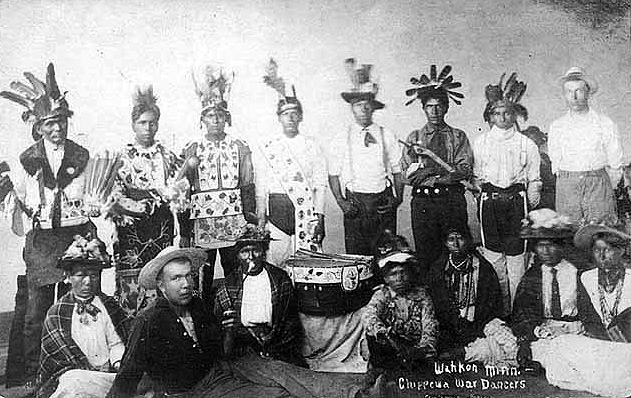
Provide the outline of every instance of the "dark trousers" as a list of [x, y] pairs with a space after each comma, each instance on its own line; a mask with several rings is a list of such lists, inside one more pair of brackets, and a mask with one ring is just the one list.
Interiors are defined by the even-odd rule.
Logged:
[[373, 245], [376, 240], [387, 228], [396, 234], [396, 210], [393, 209], [384, 213], [378, 213], [377, 208], [380, 204], [388, 200], [387, 197], [392, 195], [392, 189], [388, 188], [381, 193], [361, 193], [346, 191], [346, 199], [352, 201], [356, 211], [351, 217], [344, 215], [345, 244], [346, 253], [350, 254], [369, 255], [373, 255]]
[[479, 203], [480, 209], [480, 218], [482, 233], [483, 245], [490, 250], [496, 252], [512, 256], [518, 255], [524, 253], [524, 240], [520, 238], [519, 233], [521, 229], [521, 221], [525, 216], [525, 193], [518, 189], [516, 192], [507, 194], [494, 198], [492, 192], [483, 192]]
[[411, 208], [412, 226], [417, 257], [422, 267], [421, 272], [426, 272], [431, 264], [437, 260], [445, 248], [444, 242], [448, 231], [455, 229], [470, 237], [470, 233], [468, 225], [467, 205], [462, 188], [451, 190], [446, 194], [441, 196], [414, 195], [411, 202]]
[[58, 285], [58, 291], [57, 298], [59, 298], [69, 290], [69, 285], [62, 283], [57, 283], [38, 287], [28, 283], [28, 303], [25, 317], [24, 336], [25, 364], [25, 374], [26, 380], [34, 379], [37, 373], [39, 365], [39, 358], [41, 342], [41, 334], [44, 320], [47, 312], [55, 300], [55, 285]]
[[224, 276], [226, 276], [233, 272], [236, 268], [237, 264], [236, 253], [233, 246], [216, 249], [211, 249], [207, 250], [208, 259], [207, 260], [208, 264], [204, 266], [203, 271], [203, 282], [202, 280], [203, 298], [206, 300], [211, 300], [209, 294], [211, 291], [214, 278], [214, 268], [216, 260], [217, 252], [219, 252], [221, 265], [224, 272]]
[[15, 298], [15, 307], [10, 331], [6, 367], [6, 387], [9, 388], [24, 384], [25, 372], [24, 339], [24, 330], [28, 296], [28, 289], [26, 275], [17, 275], [17, 292]]

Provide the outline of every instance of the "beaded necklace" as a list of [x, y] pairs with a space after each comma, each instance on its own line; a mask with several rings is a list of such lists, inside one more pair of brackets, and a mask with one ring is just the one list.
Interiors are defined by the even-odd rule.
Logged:
[[[472, 257], [469, 255], [461, 262], [455, 265], [451, 253], [448, 258], [448, 264], [456, 271], [451, 273], [449, 282], [451, 301], [455, 305], [460, 309], [466, 309], [467, 313], [463, 316], [467, 319], [471, 300], [473, 293], [473, 274], [471, 264]], [[465, 278], [465, 280], [461, 281], [461, 277]], [[456, 289], [453, 288], [457, 285]]]
[[624, 272], [621, 277], [618, 281], [614, 289], [615, 293], [614, 303], [610, 308], [605, 297], [605, 291], [604, 287], [600, 283], [598, 285], [599, 298], [603, 322], [607, 327], [611, 323], [614, 317], [618, 315], [618, 306], [621, 298], [623, 283], [624, 285]]

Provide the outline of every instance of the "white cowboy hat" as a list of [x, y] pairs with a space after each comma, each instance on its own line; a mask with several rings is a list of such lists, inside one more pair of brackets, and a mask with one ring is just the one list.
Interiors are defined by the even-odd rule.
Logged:
[[146, 289], [150, 290], [156, 288], [158, 275], [166, 265], [174, 259], [185, 258], [191, 262], [191, 266], [196, 268], [200, 267], [202, 263], [206, 261], [208, 256], [206, 252], [202, 249], [196, 248], [179, 248], [174, 246], [170, 246], [165, 248], [153, 259], [148, 262], [141, 270], [139, 276], [139, 284]]

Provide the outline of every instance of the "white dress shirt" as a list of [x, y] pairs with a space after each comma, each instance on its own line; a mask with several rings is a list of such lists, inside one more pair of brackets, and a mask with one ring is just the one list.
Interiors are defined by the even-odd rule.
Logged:
[[[324, 214], [325, 204], [325, 195], [328, 182], [327, 177], [326, 160], [322, 152], [320, 147], [315, 140], [302, 134], [289, 138], [283, 134], [278, 138], [282, 141], [292, 154], [293, 159], [297, 162], [307, 179], [308, 183], [312, 190], [314, 205], [316, 213]], [[255, 186], [257, 190], [257, 196], [263, 197], [267, 199], [269, 193], [282, 194], [286, 194], [281, 183], [270, 167], [260, 149], [256, 151], [256, 170], [255, 175], [256, 181]]]
[[272, 309], [271, 284], [267, 270], [263, 269], [258, 275], [247, 275], [243, 283], [243, 287], [241, 311], [241, 323], [246, 327], [258, 324], [265, 323], [272, 326]]
[[100, 310], [94, 321], [90, 315], [88, 324], [80, 321], [81, 316], [77, 314], [77, 304], [75, 304], [72, 315], [71, 326], [71, 337], [87, 358], [91, 365], [97, 369], [108, 372], [110, 364], [114, 364], [122, 359], [125, 349], [124, 344], [117, 332], [105, 307], [99, 298], [95, 297], [91, 303]]
[[52, 171], [55, 176], [56, 177], [62, 162], [65, 152], [64, 145], [55, 145], [48, 140], [44, 139], [44, 146], [47, 158]]
[[[402, 151], [395, 135], [388, 130], [374, 123], [364, 129], [355, 123], [336, 137], [332, 143], [329, 164], [329, 174], [333, 176], [341, 176], [343, 187], [355, 192], [368, 193], [378, 193], [386, 189], [388, 174], [401, 173], [401, 162]], [[376, 143], [370, 143], [367, 147], [365, 144], [366, 130], [374, 137]]]
[[[567, 261], [563, 259], [553, 268], [557, 268], [557, 279], [559, 287], [559, 292], [562, 312], [562, 316], [574, 317], [578, 315], [577, 302], [577, 271], [576, 267]], [[542, 295], [544, 306], [544, 318], [552, 318], [552, 276], [551, 267], [542, 264], [541, 268], [542, 272]]]
[[613, 169], [617, 169], [623, 166], [623, 157], [619, 133], [616, 125], [607, 116], [599, 114], [591, 109], [585, 114], [575, 114], [569, 112], [552, 123], [550, 128], [548, 148], [553, 174], [560, 170], [569, 171], [584, 171], [597, 170], [608, 166]]
[[540, 157], [538, 149], [533, 141], [519, 132], [513, 127], [507, 130], [503, 130], [494, 125], [490, 130], [476, 139], [473, 146], [474, 158], [474, 175], [483, 182], [487, 182], [499, 188], [507, 188], [514, 184], [522, 183], [527, 186], [529, 182], [540, 180]]

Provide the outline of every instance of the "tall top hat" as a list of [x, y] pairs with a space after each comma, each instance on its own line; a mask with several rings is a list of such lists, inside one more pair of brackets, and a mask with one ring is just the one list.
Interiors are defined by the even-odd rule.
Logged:
[[276, 91], [280, 97], [277, 106], [277, 116], [288, 110], [295, 109], [299, 111], [302, 115], [303, 110], [302, 106], [296, 95], [295, 87], [292, 84], [292, 96], [286, 94], [286, 84], [283, 78], [278, 75], [278, 65], [274, 59], [271, 57], [266, 68], [266, 73], [263, 78], [264, 82]]
[[462, 86], [461, 82], [455, 82], [451, 74], [452, 66], [446, 65], [438, 75], [436, 65], [431, 65], [429, 76], [423, 73], [420, 78], [412, 77], [409, 81], [416, 87], [406, 90], [406, 95], [414, 97], [405, 104], [408, 105], [418, 99], [424, 104], [430, 98], [443, 98], [446, 103], [443, 105], [448, 106], [449, 98], [459, 106], [464, 95], [454, 90]]
[[341, 94], [342, 98], [347, 102], [351, 104], [362, 100], [368, 100], [373, 104], [373, 108], [376, 110], [384, 108], [386, 106], [381, 102], [375, 99], [379, 89], [378, 83], [371, 78], [372, 64], [364, 64], [358, 65], [355, 58], [349, 58], [345, 60], [345, 66], [350, 78], [352, 86], [349, 91], [343, 92]]
[[22, 118], [24, 122], [35, 123], [56, 117], [70, 117], [74, 114], [69, 108], [68, 104], [65, 98], [67, 92], [61, 93], [57, 84], [55, 76], [54, 65], [50, 62], [47, 68], [46, 83], [42, 82], [29, 72], [24, 72], [24, 75], [30, 83], [32, 87], [18, 81], [13, 81], [10, 85], [11, 91], [4, 91], [0, 92], [0, 96], [9, 100], [17, 103], [27, 108], [22, 114]]
[[230, 115], [228, 109], [228, 102], [232, 85], [234, 79], [235, 73], [219, 66], [208, 65], [201, 70], [193, 70], [191, 74], [195, 89], [195, 91], [199, 98], [202, 106], [201, 115], [203, 115], [211, 109], [218, 109], [224, 112], [228, 115], [228, 124], [230, 124]]

